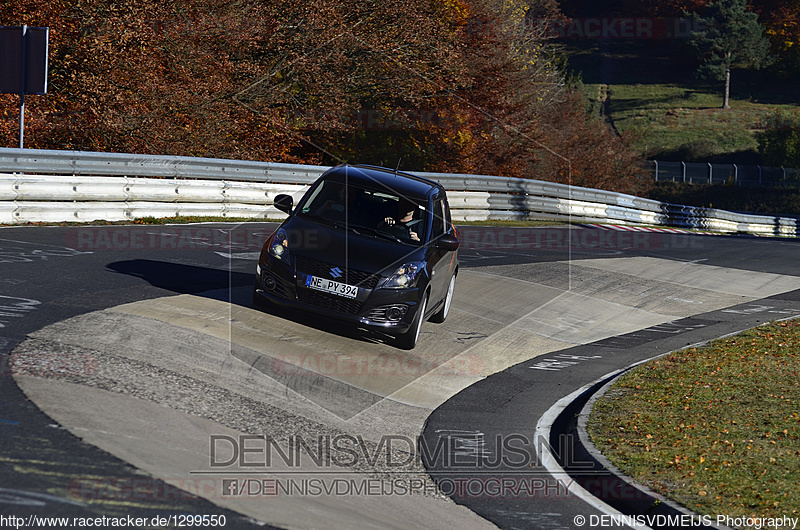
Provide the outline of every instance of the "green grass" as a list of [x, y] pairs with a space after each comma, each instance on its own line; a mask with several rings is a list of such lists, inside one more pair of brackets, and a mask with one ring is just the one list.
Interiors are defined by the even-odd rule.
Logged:
[[764, 127], [774, 111], [787, 106], [754, 103], [746, 100], [733, 100], [731, 109], [721, 109], [722, 96], [708, 88], [702, 89], [673, 85], [611, 85], [609, 89], [607, 111], [617, 131], [633, 140], [633, 144], [646, 158], [679, 156], [684, 159], [706, 159], [730, 153], [757, 152], [758, 144], [754, 133]]
[[281, 222], [277, 219], [253, 218], [223, 217], [199, 216], [177, 216], [173, 217], [156, 218], [154, 217], [145, 217], [127, 221], [112, 221], [100, 220], [84, 222], [35, 222], [8, 224], [0, 224], [0, 226], [91, 226], [114, 225], [133, 225], [137, 224], [150, 225], [182, 224], [205, 223], [237, 223], [260, 222]]
[[800, 394], [800, 321], [768, 324], [732, 337], [715, 341], [704, 347], [686, 349], [641, 366], [621, 377], [595, 406], [590, 417], [588, 427], [591, 438], [600, 451], [625, 473], [654, 490], [701, 514], [761, 517], [799, 516], [800, 512]]
[[[0, 224], [0, 226], [92, 226], [115, 225], [134, 225], [138, 224], [149, 225], [183, 224], [202, 223], [237, 223], [260, 222], [282, 222], [282, 219], [243, 218], [196, 216], [179, 216], [162, 218], [146, 217], [128, 221], [108, 221], [100, 220], [88, 222], [34, 222], [4, 225]], [[467, 225], [501, 227], [532, 227], [566, 225], [567, 221], [533, 220], [488, 220], [484, 221], [456, 221], [453, 223], [460, 226]]]
[[754, 165], [761, 163], [755, 132], [776, 124], [771, 115], [778, 110], [800, 116], [800, 100], [797, 96], [797, 80], [779, 78], [770, 72], [741, 70], [733, 70], [732, 76], [730, 109], [722, 109], [722, 82], [698, 79], [695, 75], [697, 60], [682, 41], [612, 41], [572, 41], [565, 47], [570, 71], [581, 80], [591, 108], [600, 111], [617, 132], [630, 139], [632, 145], [644, 158], [693, 162], [728, 162]]
[[453, 221], [453, 224], [460, 226], [475, 226], [498, 227], [532, 227], [553, 226], [568, 225], [568, 221], [548, 220], [484, 220], [482, 221]]
[[122, 222], [125, 224], [153, 224], [157, 225], [164, 224], [182, 224], [201, 223], [220, 222], [235, 223], [258, 222], [279, 222], [275, 219], [255, 218], [245, 217], [241, 218], [235, 217], [190, 216], [177, 216], [173, 217], [160, 218], [148, 217], [139, 218], [128, 223]]

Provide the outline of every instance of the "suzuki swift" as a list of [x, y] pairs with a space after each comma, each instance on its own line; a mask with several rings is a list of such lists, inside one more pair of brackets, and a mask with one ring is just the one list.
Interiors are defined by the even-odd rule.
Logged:
[[289, 215], [263, 245], [258, 263], [253, 302], [260, 306], [289, 307], [331, 318], [357, 327], [378, 330], [393, 336], [397, 345], [406, 349], [415, 348], [424, 321], [443, 322], [449, 313], [459, 267], [457, 238], [444, 188], [434, 181], [390, 169], [361, 165], [342, 165], [326, 171], [295, 205], [290, 195], [276, 195], [273, 206]]

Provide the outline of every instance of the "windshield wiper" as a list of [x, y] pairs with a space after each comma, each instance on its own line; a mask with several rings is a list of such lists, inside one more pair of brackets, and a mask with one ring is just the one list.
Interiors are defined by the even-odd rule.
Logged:
[[301, 214], [301, 215], [310, 219], [329, 225], [333, 226], [338, 228], [342, 226], [338, 222], [334, 220], [315, 213], [305, 212]]
[[406, 244], [407, 243], [396, 236], [392, 234], [370, 227], [358, 225], [355, 225], [355, 227], [350, 227], [354, 229], [364, 230], [373, 235], [387, 239], [397, 242]]

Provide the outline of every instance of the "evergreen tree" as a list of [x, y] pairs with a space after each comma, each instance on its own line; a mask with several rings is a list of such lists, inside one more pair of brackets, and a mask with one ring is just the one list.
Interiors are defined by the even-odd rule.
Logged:
[[692, 45], [701, 55], [703, 61], [698, 71], [701, 76], [725, 81], [723, 108], [729, 108], [731, 70], [734, 66], [759, 69], [770, 64], [769, 44], [756, 14], [747, 10], [747, 0], [719, 0], [708, 5], [705, 17], [695, 14], [691, 14], [700, 30], [692, 33]]

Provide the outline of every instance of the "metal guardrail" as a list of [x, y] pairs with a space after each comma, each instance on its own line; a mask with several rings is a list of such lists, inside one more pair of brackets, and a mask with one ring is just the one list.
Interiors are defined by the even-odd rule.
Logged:
[[279, 218], [284, 214], [271, 206], [274, 196], [280, 193], [288, 193], [299, 199], [308, 187], [303, 185], [226, 181], [211, 181], [187, 179], [87, 176], [31, 175], [19, 173], [15, 174], [0, 174], [0, 223], [87, 221], [99, 220], [122, 221], [145, 217], [202, 216]]
[[[145, 216], [162, 217], [189, 215], [206, 215], [228, 217], [280, 218], [284, 215], [272, 206], [272, 200], [277, 193], [289, 193], [297, 197], [328, 167], [188, 157], [22, 149], [0, 149], [0, 189], [0, 223], [9, 224], [42, 221], [130, 220]], [[747, 214], [669, 204], [619, 193], [534, 180], [481, 175], [414, 172], [440, 182], [447, 190], [455, 220], [553, 219], [628, 224], [646, 224], [719, 231], [794, 236], [798, 233], [798, 219]]]
[[72, 151], [24, 149], [0, 149], [0, 171], [5, 172], [57, 175], [87, 176], [94, 175], [142, 177], [182, 178], [282, 183], [311, 182], [327, 168], [320, 166], [283, 164], [277, 163], [189, 157]]

